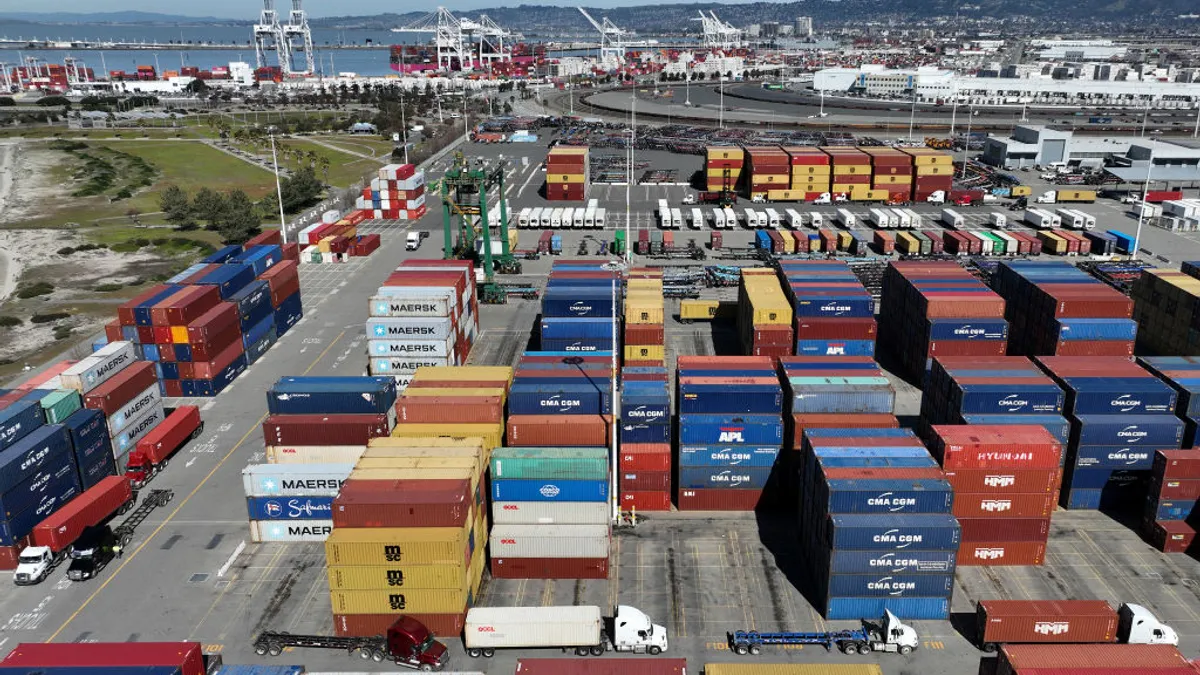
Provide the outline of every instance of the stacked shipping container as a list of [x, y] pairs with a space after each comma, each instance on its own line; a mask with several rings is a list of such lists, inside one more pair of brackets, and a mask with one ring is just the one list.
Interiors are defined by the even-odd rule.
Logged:
[[908, 202], [912, 199], [913, 177], [913, 157], [896, 149], [884, 147], [865, 147], [860, 149], [869, 156], [872, 169], [872, 181], [871, 185], [874, 190], [886, 190], [887, 200], [895, 202]]
[[337, 210], [329, 210], [322, 215], [322, 220], [301, 230], [297, 235], [297, 245], [301, 247], [298, 262], [305, 264], [344, 262], [347, 257], [366, 254], [358, 251], [360, 241], [369, 240], [371, 244], [363, 244], [364, 249], [378, 246], [379, 235], [373, 235], [368, 239], [358, 235], [358, 225], [369, 217], [370, 211], [357, 211], [342, 218]]
[[680, 510], [752, 510], [759, 504], [783, 445], [782, 392], [777, 372], [770, 357], [716, 357], [680, 356], [677, 360], [677, 400], [679, 413], [678, 506]]
[[907, 619], [947, 619], [953, 590], [955, 561], [960, 539], [960, 527], [951, 512], [954, 495], [941, 470], [916, 436], [907, 429], [871, 428], [811, 429], [803, 431], [803, 445], [798, 461], [800, 535], [813, 580], [813, 598], [826, 619], [852, 619], [883, 614], [885, 609]]
[[831, 170], [830, 157], [818, 148], [809, 146], [783, 147], [788, 156], [790, 167], [790, 184], [786, 191], [775, 189], [768, 191], [767, 199], [774, 201], [804, 200], [809, 201], [816, 199], [822, 194], [830, 192], [831, 186]]
[[1194, 448], [1183, 450], [1158, 450], [1155, 455], [1145, 507], [1142, 518], [1142, 532], [1146, 539], [1161, 552], [1189, 553], [1197, 532], [1190, 521], [1196, 502], [1200, 497], [1200, 453]]
[[543, 296], [540, 330], [541, 350], [584, 353], [615, 350], [614, 322], [622, 306], [620, 293], [621, 273], [604, 269], [601, 263], [581, 261], [556, 261], [552, 267]]
[[36, 672], [54, 675], [60, 668], [64, 672], [78, 673], [82, 670], [92, 668], [116, 672], [154, 674], [174, 672], [178, 675], [206, 675], [206, 666], [202, 645], [198, 642], [92, 642], [88, 643], [20, 643], [0, 663], [0, 667], [7, 672]]
[[793, 310], [780, 285], [780, 281], [775, 271], [769, 268], [741, 268], [737, 323], [743, 352], [751, 356], [779, 357], [793, 354], [794, 345]]
[[588, 190], [590, 177], [589, 151], [587, 147], [563, 146], [556, 146], [549, 151], [546, 162], [546, 185], [545, 196], [548, 201], [585, 201]]
[[744, 148], [746, 162], [745, 183], [747, 197], [767, 199], [769, 191], [791, 188], [791, 168], [789, 155], [783, 150], [776, 146]]
[[786, 419], [790, 428], [788, 449], [797, 450], [801, 447], [803, 430], [808, 428], [894, 428], [899, 426], [894, 414], [895, 391], [884, 373], [870, 357], [795, 356], [780, 358], [780, 365], [788, 399]]
[[745, 153], [741, 148], [729, 146], [711, 146], [706, 148], [705, 157], [706, 186], [708, 191], [735, 191], [739, 184], [745, 158]]
[[369, 217], [376, 219], [403, 220], [419, 220], [427, 211], [424, 172], [411, 164], [389, 164], [379, 169], [378, 177], [372, 179], [370, 185], [364, 188], [362, 194], [356, 201], [356, 208]]
[[942, 191], [948, 196], [953, 186], [954, 168], [952, 157], [948, 154], [929, 148], [900, 148], [900, 151], [912, 157], [913, 172], [914, 178], [912, 184], [912, 202], [925, 202], [935, 192]]
[[1162, 357], [1142, 357], [1139, 362], [1147, 369], [1175, 389], [1178, 394], [1178, 403], [1176, 409], [1176, 415], [1183, 420], [1185, 425], [1183, 441], [1181, 447], [1190, 448], [1196, 446], [1197, 430], [1200, 425], [1200, 357], [1186, 356], [1164, 356]]
[[1042, 356], [1037, 359], [1041, 366], [1066, 392], [1064, 410], [1071, 423], [1071, 436], [1065, 465], [1063, 506], [1070, 509], [1139, 509], [1145, 500], [1155, 450], [1181, 447], [1185, 424], [1174, 416], [1178, 399], [1177, 392], [1137, 364], [1119, 357]]
[[1011, 326], [1009, 348], [1012, 353], [1026, 355], [1102, 356], [1132, 356], [1137, 324], [1132, 320], [1133, 302], [1120, 292], [1069, 263], [1046, 261], [1011, 261], [1001, 263], [992, 278], [991, 285], [1006, 300], [1006, 318]]
[[663, 366], [665, 361], [664, 297], [663, 292], [662, 269], [635, 268], [630, 270], [626, 282], [624, 314], [624, 364], [632, 366]]
[[417, 369], [424, 367], [458, 366], [465, 362], [478, 331], [478, 311], [474, 271], [469, 261], [445, 260], [406, 260], [400, 264], [368, 302], [368, 318], [366, 328], [370, 375], [393, 377], [401, 390], [408, 385]]
[[637, 511], [669, 511], [671, 504], [672, 432], [671, 423], [672, 417], [668, 370], [660, 366], [627, 366], [621, 370], [621, 411], [619, 431], [619, 501], [622, 510]]
[[1131, 293], [1134, 304], [1133, 318], [1138, 324], [1138, 345], [1143, 350], [1160, 355], [1192, 355], [1200, 351], [1200, 280], [1184, 272], [1161, 269], [1145, 269], [1134, 283]]
[[892, 262], [886, 270], [883, 281], [878, 344], [892, 351], [899, 360], [898, 373], [915, 382], [923, 380], [931, 358], [939, 356], [1001, 356], [1005, 354], [1009, 326], [1003, 318], [1005, 310], [1004, 300], [954, 262]]
[[874, 312], [874, 300], [844, 261], [835, 260], [781, 260], [779, 264], [784, 290], [791, 302], [795, 319], [795, 354], [802, 356], [874, 356], [877, 327]]
[[1051, 515], [1057, 503], [1061, 485], [1063, 445], [1043, 427], [1036, 425], [976, 425], [954, 426], [933, 426], [932, 449], [955, 492], [953, 512], [958, 519], [963, 534], [956, 564], [964, 566], [1040, 565], [1044, 561]]
[[1047, 674], [1076, 675], [1091, 675], [1099, 673], [1106, 675], [1178, 675], [1196, 670], [1175, 646], [1167, 645], [1125, 644], [1089, 644], [1084, 648], [1074, 644], [1003, 644], [996, 662], [995, 675], [1042, 675]]
[[609, 502], [610, 479], [607, 447], [543, 447], [539, 448], [497, 448], [491, 456], [491, 494], [494, 525], [490, 539], [492, 576], [498, 578], [577, 579], [607, 579], [611, 516]]

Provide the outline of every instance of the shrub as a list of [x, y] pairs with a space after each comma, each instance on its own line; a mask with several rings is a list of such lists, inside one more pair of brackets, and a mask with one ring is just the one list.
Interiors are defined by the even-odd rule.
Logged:
[[27, 299], [52, 293], [55, 288], [50, 282], [37, 282], [21, 288], [17, 292], [18, 298]]
[[66, 312], [53, 312], [55, 313], [41, 314], [37, 314], [31, 317], [31, 323], [38, 324], [48, 323], [71, 317], [70, 314]]
[[23, 322], [20, 318], [12, 316], [0, 316], [0, 328], [8, 328], [21, 325]]

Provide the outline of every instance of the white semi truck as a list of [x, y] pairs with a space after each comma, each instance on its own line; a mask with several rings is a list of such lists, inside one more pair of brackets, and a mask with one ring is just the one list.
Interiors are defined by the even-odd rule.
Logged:
[[601, 656], [610, 650], [657, 655], [667, 650], [668, 642], [665, 628], [652, 622], [641, 610], [628, 606], [618, 606], [612, 618], [604, 618], [599, 606], [553, 606], [549, 607], [520, 607], [470, 608], [466, 616], [463, 638], [466, 654], [471, 657], [493, 657], [497, 649], [557, 648], [583, 656]]

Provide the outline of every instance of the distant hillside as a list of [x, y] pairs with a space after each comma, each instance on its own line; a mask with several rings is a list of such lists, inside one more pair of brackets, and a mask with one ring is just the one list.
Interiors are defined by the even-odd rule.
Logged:
[[0, 12], [0, 22], [13, 21], [52, 25], [99, 24], [157, 25], [168, 24], [172, 25], [219, 24], [230, 24], [245, 23], [237, 20], [209, 17], [199, 17], [136, 11], [126, 11], [124, 12], [92, 13], [48, 13], [26, 12]]

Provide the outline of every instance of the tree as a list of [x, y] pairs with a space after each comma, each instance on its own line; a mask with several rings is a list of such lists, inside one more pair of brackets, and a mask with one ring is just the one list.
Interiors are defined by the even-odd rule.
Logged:
[[261, 220], [255, 205], [243, 191], [235, 190], [226, 194], [224, 202], [225, 207], [219, 219], [217, 229], [226, 244], [238, 244], [242, 243], [259, 232]]
[[323, 177], [325, 183], [328, 184], [328, 179], [330, 164], [330, 160], [327, 156], [322, 155], [318, 159], [319, 168], [321, 169]]
[[206, 222], [206, 227], [213, 230], [218, 229], [219, 224], [226, 209], [226, 200], [224, 196], [209, 188], [205, 187], [199, 190], [193, 201], [193, 213], [200, 219]]
[[181, 228], [186, 225], [191, 224], [193, 220], [193, 212], [186, 192], [176, 185], [172, 184], [167, 186], [160, 196], [159, 203], [160, 210], [164, 212], [167, 221]]
[[322, 183], [317, 179], [314, 169], [308, 165], [295, 171], [281, 183], [281, 194], [285, 212], [294, 213], [317, 202], [323, 189]]

